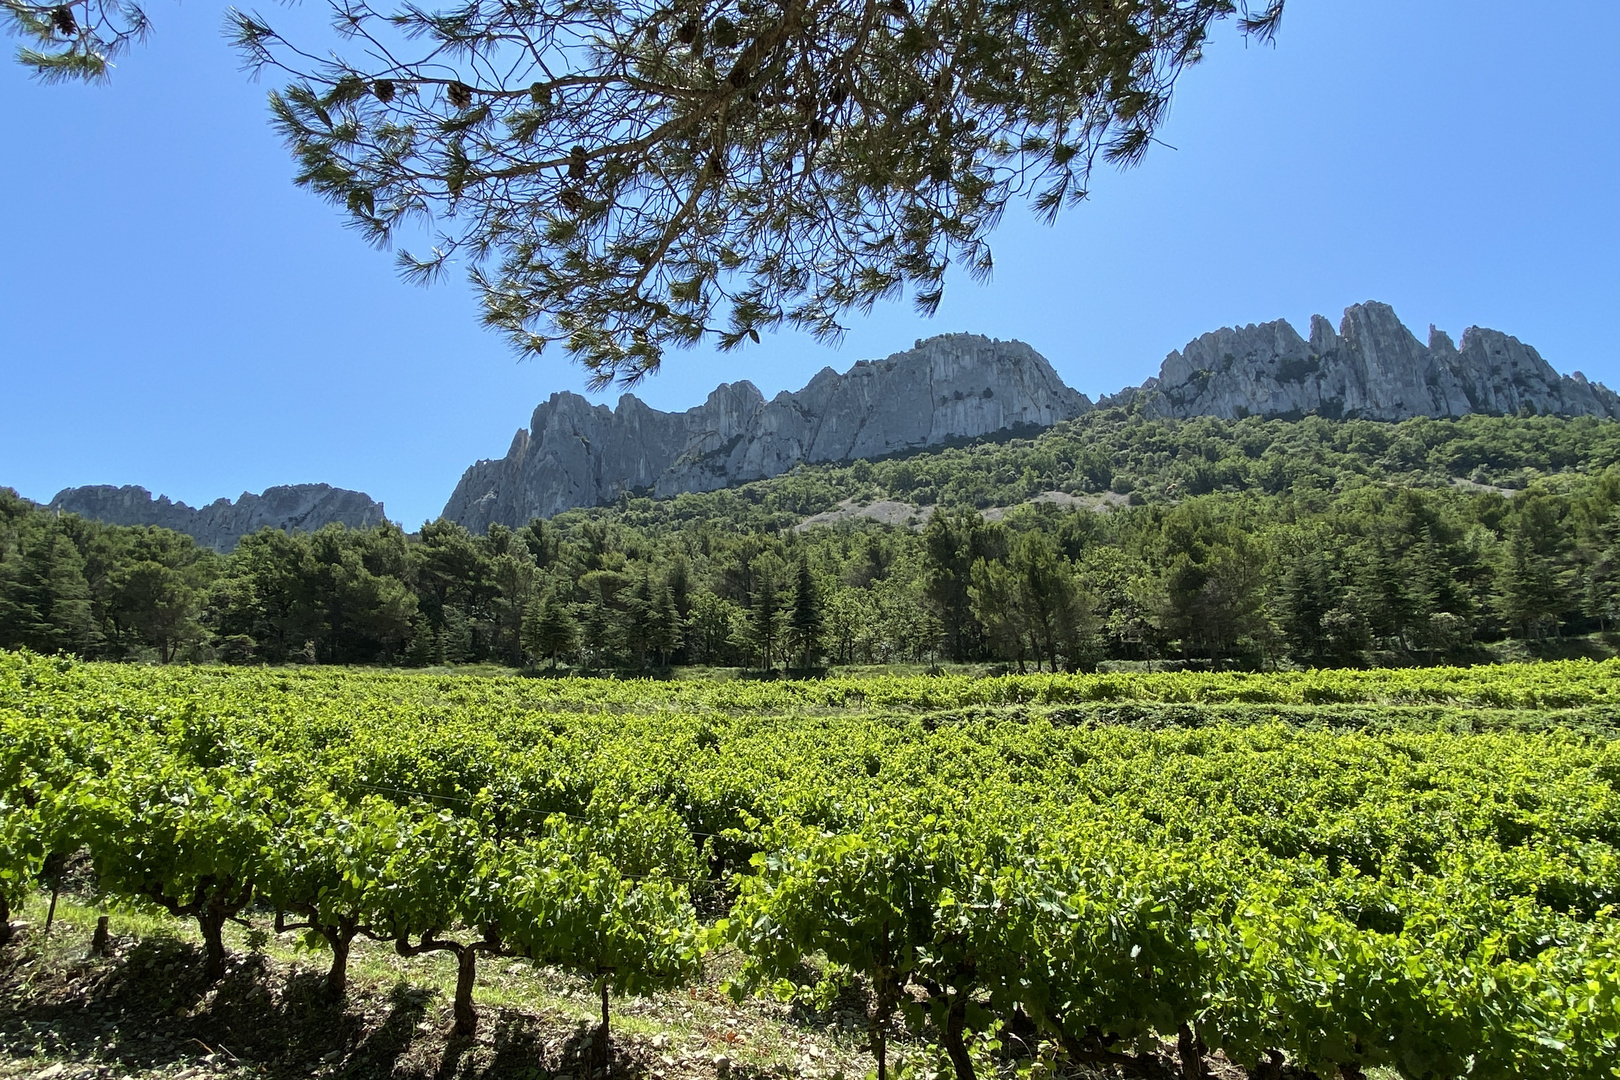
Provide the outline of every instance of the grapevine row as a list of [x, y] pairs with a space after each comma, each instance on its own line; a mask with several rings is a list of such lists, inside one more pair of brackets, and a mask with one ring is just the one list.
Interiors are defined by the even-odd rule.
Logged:
[[[276, 692], [276, 674], [198, 675], [182, 692], [169, 675], [13, 656], [0, 658], [0, 902], [21, 900], [51, 853], [86, 850], [108, 900], [155, 905], [200, 925], [211, 975], [223, 970], [225, 921], [259, 914], [331, 951], [330, 990], [342, 994], [347, 951], [357, 936], [389, 941], [404, 954], [447, 950], [458, 957], [457, 1029], [472, 1029], [474, 966], [481, 955], [520, 956], [585, 972], [607, 996], [695, 980], [707, 950], [734, 946], [743, 958], [732, 989], [826, 1001], [852, 985], [866, 991], [878, 1060], [896, 1023], [929, 1033], [944, 1066], [967, 1080], [1008, 1057], [1051, 1056], [1143, 1072], [1163, 1039], [1176, 1043], [1188, 1076], [1215, 1050], [1261, 1077], [1289, 1064], [1328, 1077], [1386, 1065], [1405, 1077], [1620, 1077], [1620, 753], [1612, 741], [1560, 732], [1328, 732], [1273, 725], [1154, 731], [984, 719], [827, 712], [801, 702], [796, 715], [746, 715], [688, 707], [597, 708], [616, 688], [577, 683], [578, 696], [513, 710], [514, 697], [426, 677], [297, 676]], [[702, 922], [692, 902], [699, 889], [726, 897], [724, 917]]]

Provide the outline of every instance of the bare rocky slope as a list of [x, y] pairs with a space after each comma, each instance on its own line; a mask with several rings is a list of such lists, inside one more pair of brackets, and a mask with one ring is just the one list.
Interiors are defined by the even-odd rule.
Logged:
[[1199, 416], [1238, 418], [1249, 415], [1295, 417], [1313, 413], [1333, 418], [1400, 420], [1421, 416], [1454, 417], [1472, 413], [1513, 414], [1528, 410], [1542, 414], [1620, 416], [1620, 396], [1580, 374], [1560, 375], [1531, 347], [1499, 331], [1472, 326], [1463, 333], [1460, 347], [1445, 333], [1431, 326], [1427, 345], [1420, 342], [1386, 304], [1371, 302], [1347, 308], [1337, 332], [1323, 316], [1313, 316], [1308, 341], [1284, 320], [1207, 333], [1165, 359], [1159, 377], [1099, 404], [1138, 404], [1147, 415], [1183, 418]]
[[235, 502], [223, 498], [198, 509], [162, 496], [154, 499], [144, 487], [102, 485], [67, 488], [57, 494], [47, 506], [52, 509], [111, 524], [160, 526], [190, 535], [201, 544], [222, 552], [232, 550], [241, 538], [266, 527], [287, 531], [310, 531], [335, 522], [358, 529], [386, 522], [384, 506], [363, 493], [319, 483], [269, 487], [261, 494], [243, 493]]
[[661, 412], [626, 394], [613, 410], [571, 393], [557, 393], [535, 410], [529, 429], [519, 429], [505, 458], [481, 461], [467, 470], [444, 509], [444, 516], [479, 532], [498, 522], [512, 527], [571, 508], [605, 503], [625, 491], [646, 491], [659, 496], [714, 489], [782, 474], [799, 464], [875, 458], [1013, 430], [1036, 430], [1078, 415], [1091, 407], [1089, 399], [1065, 385], [1047, 361], [1027, 345], [966, 334], [937, 336], [884, 360], [862, 361], [841, 375], [826, 367], [798, 392], [782, 392], [768, 402], [751, 382], [720, 385], [704, 404], [681, 413]]

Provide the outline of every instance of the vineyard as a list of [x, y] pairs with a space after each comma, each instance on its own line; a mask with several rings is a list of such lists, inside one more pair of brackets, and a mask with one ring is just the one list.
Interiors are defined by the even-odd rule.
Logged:
[[454, 1029], [469, 1036], [481, 1025], [474, 980], [480, 963], [530, 961], [592, 980], [604, 1066], [616, 999], [694, 984], [714, 956], [727, 956], [731, 995], [773, 995], [813, 1010], [858, 997], [879, 1076], [891, 1076], [890, 1039], [922, 1039], [938, 1076], [1035, 1078], [1086, 1068], [1118, 1075], [1356, 1077], [1378, 1068], [1409, 1079], [1620, 1076], [1620, 662], [1395, 671], [833, 679], [808, 682], [657, 682], [475, 678], [344, 670], [160, 669], [0, 653], [0, 914], [36, 893], [67, 854], [88, 862], [102, 904], [159, 910], [196, 923], [209, 977], [225, 971], [228, 922], [300, 936], [329, 963], [326, 992], [341, 999], [353, 944], [380, 940], [403, 956], [446, 952], [457, 964]]

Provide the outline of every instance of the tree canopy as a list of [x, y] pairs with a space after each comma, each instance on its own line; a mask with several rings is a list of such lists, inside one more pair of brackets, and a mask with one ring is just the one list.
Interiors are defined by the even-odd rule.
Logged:
[[[982, 277], [992, 269], [988, 238], [1008, 204], [1027, 198], [1046, 219], [1084, 198], [1095, 165], [1139, 162], [1165, 118], [1177, 75], [1198, 59], [1215, 23], [1235, 17], [1242, 33], [1270, 39], [1280, 21], [1283, 0], [745, 0], [474, 0], [449, 6], [379, 9], [364, 0], [330, 0], [341, 48], [328, 54], [285, 39], [262, 16], [232, 9], [228, 23], [248, 66], [289, 78], [270, 98], [276, 125], [298, 163], [297, 181], [344, 208], [352, 227], [381, 247], [425, 228], [434, 236], [430, 250], [397, 254], [406, 279], [427, 282], [464, 263], [483, 298], [484, 319], [527, 355], [557, 344], [590, 371], [594, 385], [631, 384], [658, 368], [666, 348], [711, 340], [728, 349], [784, 325], [836, 339], [841, 316], [908, 293], [922, 312], [936, 310], [950, 264]], [[20, 57], [48, 77], [104, 78], [107, 58], [146, 29], [140, 10], [121, 0], [84, 0], [58, 5], [2, 0], [18, 34], [35, 42]]]
[[[481, 536], [443, 520], [408, 536], [395, 524], [357, 532], [333, 524], [313, 533], [258, 532], [223, 556], [161, 528], [107, 526], [31, 505], [0, 488], [0, 647], [134, 660], [436, 665], [472, 662], [639, 675], [685, 665], [775, 670], [945, 660], [1063, 671], [1107, 662], [1260, 667], [1485, 661], [1521, 655], [1609, 655], [1620, 639], [1620, 422], [1584, 418], [1472, 416], [1458, 421], [1156, 420], [1108, 408], [1026, 440], [988, 443], [885, 461], [813, 466], [739, 488], [659, 500], [636, 496]], [[906, 524], [883, 524], [852, 512], [876, 500], [909, 500], [916, 512]], [[852, 514], [830, 525], [806, 521], [833, 508]]]

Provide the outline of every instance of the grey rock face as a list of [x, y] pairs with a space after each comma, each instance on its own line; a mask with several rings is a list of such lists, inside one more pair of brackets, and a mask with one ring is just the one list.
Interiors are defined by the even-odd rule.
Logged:
[[1471, 326], [1458, 347], [1447, 335], [1431, 327], [1428, 344], [1421, 344], [1386, 304], [1368, 303], [1348, 307], [1337, 333], [1323, 316], [1313, 316], [1308, 342], [1283, 320], [1207, 333], [1165, 359], [1159, 377], [1106, 402], [1119, 405], [1134, 400], [1149, 415], [1188, 417], [1296, 416], [1312, 413], [1333, 417], [1397, 420], [1420, 416], [1454, 417], [1472, 413], [1513, 414], [1528, 406], [1539, 413], [1620, 417], [1620, 396], [1580, 374], [1561, 376], [1531, 347], [1501, 332]]
[[575, 507], [601, 504], [626, 491], [646, 490], [659, 496], [709, 490], [784, 473], [800, 463], [867, 459], [1016, 429], [1046, 427], [1090, 409], [1088, 398], [1066, 386], [1045, 359], [1024, 343], [995, 341], [978, 335], [956, 334], [935, 337], [883, 360], [859, 362], [842, 376], [827, 367], [797, 393], [783, 392], [768, 402], [748, 381], [721, 385], [702, 405], [682, 413], [663, 413], [626, 394], [612, 411], [568, 392], [554, 395], [535, 410], [529, 429], [518, 431], [505, 458], [481, 461], [467, 470], [445, 508], [444, 516], [480, 533], [496, 522], [513, 527]]
[[198, 509], [160, 495], [155, 501], [144, 487], [103, 485], [67, 488], [55, 495], [48, 508], [115, 525], [155, 525], [188, 534], [201, 544], [222, 552], [232, 550], [242, 537], [268, 527], [286, 531], [311, 531], [335, 522], [357, 529], [379, 525], [386, 521], [383, 505], [361, 492], [336, 488], [324, 483], [269, 487], [261, 494], [244, 493], [234, 502], [223, 498]]

